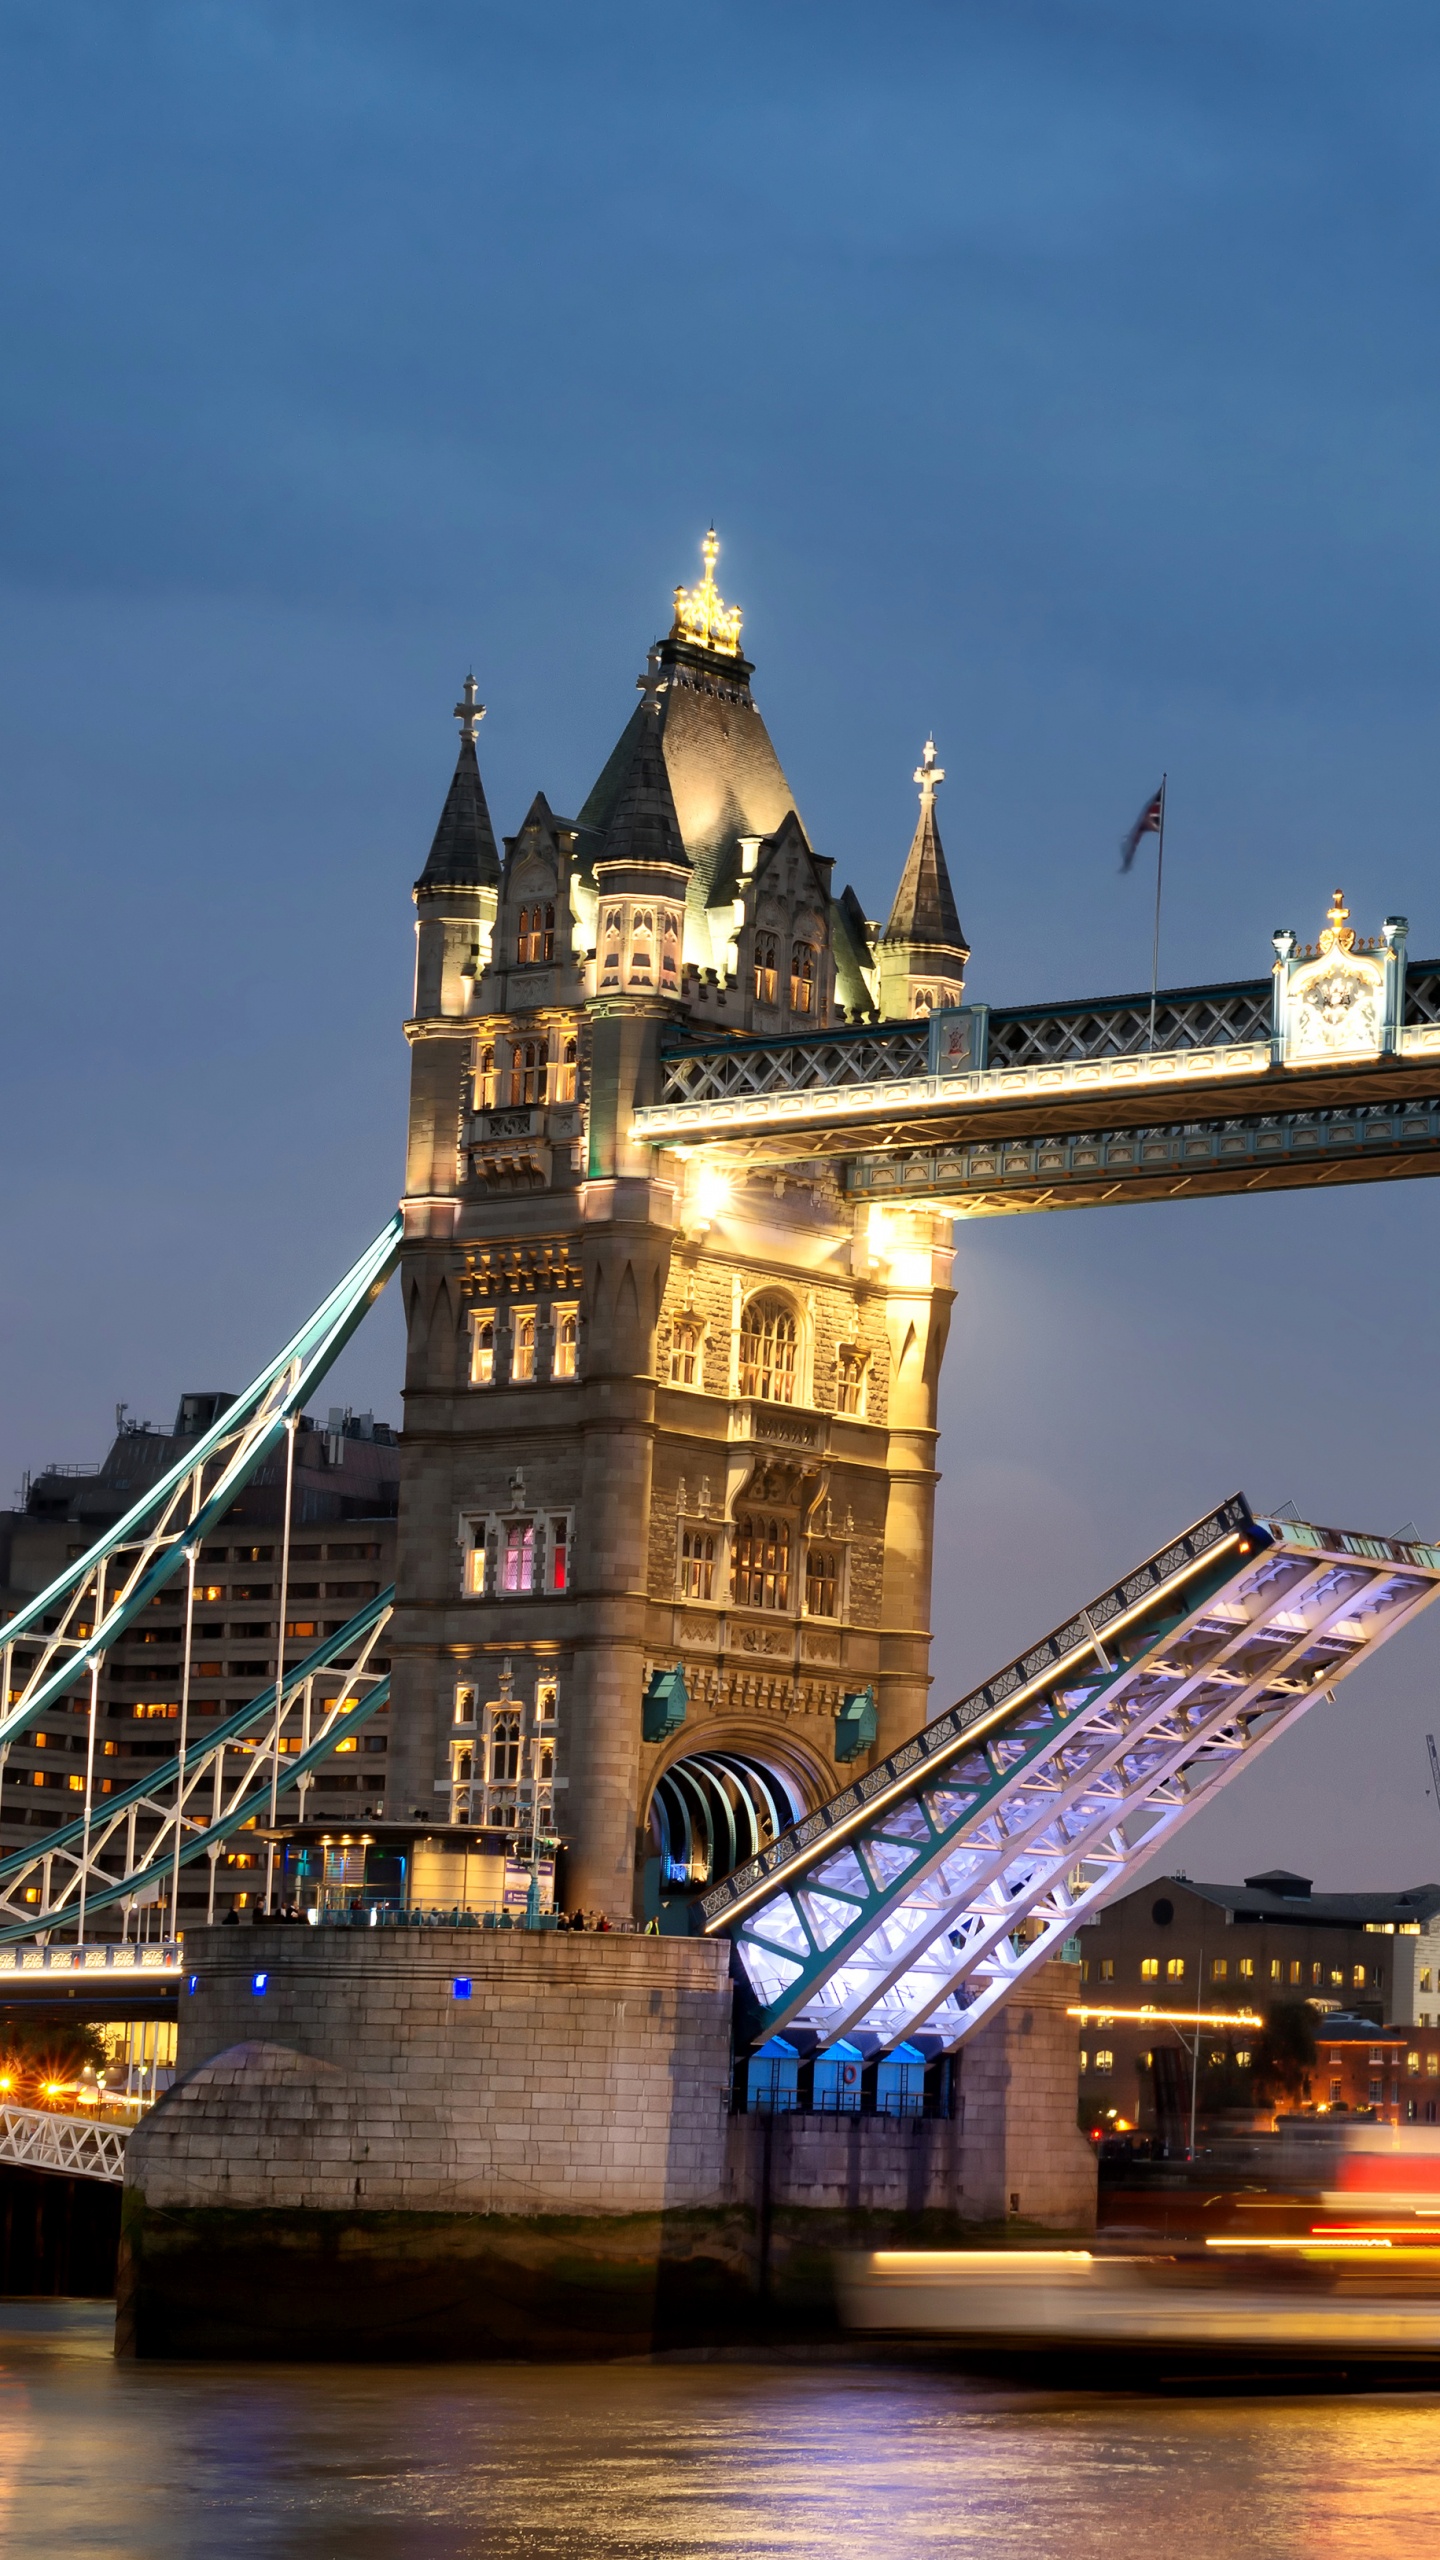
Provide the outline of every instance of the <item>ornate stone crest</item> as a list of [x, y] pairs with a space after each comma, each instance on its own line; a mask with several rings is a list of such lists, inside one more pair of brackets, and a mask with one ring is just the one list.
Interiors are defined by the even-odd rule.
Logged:
[[1331, 1059], [1379, 1054], [1383, 1048], [1386, 1018], [1384, 957], [1376, 955], [1375, 941], [1359, 942], [1341, 892], [1337, 890], [1324, 929], [1310, 952], [1282, 955], [1288, 963], [1285, 997], [1285, 1064], [1323, 1063]]

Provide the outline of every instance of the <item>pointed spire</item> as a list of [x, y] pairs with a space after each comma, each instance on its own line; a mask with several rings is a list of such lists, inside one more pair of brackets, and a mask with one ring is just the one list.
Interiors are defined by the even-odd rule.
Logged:
[[638, 680], [644, 698], [640, 707], [630, 763], [606, 835], [602, 861], [689, 867], [662, 745], [664, 688], [653, 651], [648, 675]]
[[486, 707], [478, 701], [478, 688], [472, 672], [467, 677], [453, 715], [460, 724], [461, 737], [456, 769], [417, 891], [447, 888], [474, 889], [499, 885], [500, 860], [479, 771], [475, 740]]
[[928, 739], [914, 779], [920, 790], [920, 810], [917, 826], [882, 941], [893, 944], [914, 944], [969, 953], [958, 915], [936, 819], [935, 791], [946, 775], [936, 761], [934, 738]]

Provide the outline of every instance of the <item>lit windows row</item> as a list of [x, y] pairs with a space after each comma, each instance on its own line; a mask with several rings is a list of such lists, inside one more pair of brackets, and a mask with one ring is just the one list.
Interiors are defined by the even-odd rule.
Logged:
[[566, 1593], [571, 1583], [571, 1513], [540, 1512], [497, 1516], [467, 1523], [468, 1541], [465, 1556], [464, 1589], [472, 1597], [535, 1596]]
[[[737, 1393], [748, 1399], [793, 1405], [798, 1391], [800, 1339], [798, 1321], [792, 1308], [779, 1296], [767, 1293], [750, 1300], [742, 1311], [738, 1341]], [[674, 1385], [699, 1388], [704, 1386], [703, 1354], [706, 1326], [704, 1319], [687, 1309], [672, 1320], [668, 1382]], [[856, 1346], [841, 1346], [835, 1354], [835, 1409], [842, 1414], [863, 1415], [868, 1357]]]
[[578, 1302], [543, 1309], [537, 1306], [514, 1306], [502, 1313], [483, 1309], [471, 1317], [471, 1385], [486, 1387], [501, 1383], [514, 1385], [574, 1379], [578, 1373], [579, 1315]]
[[626, 901], [606, 902], [599, 920], [598, 982], [601, 993], [622, 987], [679, 993], [682, 946], [682, 910], [677, 906]]
[[[789, 977], [789, 1008], [792, 1014], [809, 1015], [816, 1011], [818, 951], [810, 942], [797, 939], [790, 944]], [[754, 999], [760, 1005], [775, 1006], [779, 999], [780, 967], [780, 940], [775, 932], [757, 931], [754, 940], [753, 971]]]
[[[1327, 1966], [1321, 1959], [1268, 1959], [1215, 1957], [1210, 1961], [1209, 1974], [1213, 1983], [1237, 1982], [1250, 1983], [1259, 1980], [1315, 1988], [1380, 1988], [1381, 1970], [1358, 1963]], [[1162, 1959], [1153, 1956], [1140, 1959], [1139, 1971], [1142, 1982], [1184, 1980], [1186, 1971], [1185, 1957]], [[1116, 1976], [1115, 1960], [1107, 1957], [1082, 1965], [1082, 1981], [1112, 1982]]]
[[500, 1108], [532, 1108], [574, 1102], [578, 1097], [578, 1044], [574, 1035], [550, 1041], [542, 1037], [504, 1042], [484, 1042], [477, 1048], [474, 1073], [474, 1106], [477, 1111], [490, 1111]]
[[[679, 1536], [678, 1587], [681, 1598], [710, 1602], [727, 1591], [731, 1605], [788, 1614], [794, 1578], [793, 1556], [796, 1534], [791, 1524], [765, 1514], [741, 1514], [729, 1529], [683, 1524]], [[810, 1617], [833, 1619], [842, 1615], [844, 1550], [827, 1544], [806, 1544], [803, 1557], [804, 1613]]]

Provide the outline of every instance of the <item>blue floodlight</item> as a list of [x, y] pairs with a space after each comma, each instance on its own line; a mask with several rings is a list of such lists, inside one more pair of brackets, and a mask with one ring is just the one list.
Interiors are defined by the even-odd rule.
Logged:
[[469, 2000], [472, 1995], [472, 1987], [470, 1977], [457, 1977], [452, 1980], [452, 1996], [457, 2000]]
[[252, 1978], [252, 1990], [257, 1997], [265, 1993], [268, 1983], [268, 1973], [264, 1971], [259, 1971]]
[[187, 1980], [187, 1992], [191, 1997], [197, 1992], [199, 1985], [199, 1974], [190, 1974]]

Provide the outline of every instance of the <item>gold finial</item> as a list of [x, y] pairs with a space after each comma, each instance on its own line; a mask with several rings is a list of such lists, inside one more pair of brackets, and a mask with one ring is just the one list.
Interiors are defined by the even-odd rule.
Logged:
[[742, 615], [740, 607], [725, 607], [715, 587], [714, 570], [720, 547], [713, 525], [702, 542], [703, 579], [694, 589], [675, 588], [675, 620], [671, 636], [724, 655], [739, 656]]
[[478, 687], [472, 671], [467, 677], [462, 688], [462, 700], [454, 706], [454, 716], [460, 724], [462, 740], [474, 745], [480, 723], [485, 715], [486, 707], [478, 701]]
[[913, 779], [920, 789], [922, 815], [931, 809], [935, 790], [945, 779], [945, 770], [937, 765], [935, 743], [932, 737], [927, 739], [922, 756], [921, 764], [916, 768]]
[[1327, 928], [1319, 935], [1318, 946], [1320, 952], [1338, 951], [1348, 953], [1353, 949], [1356, 939], [1355, 931], [1348, 923], [1349, 911], [1341, 889], [1337, 888], [1331, 907], [1327, 912]]

